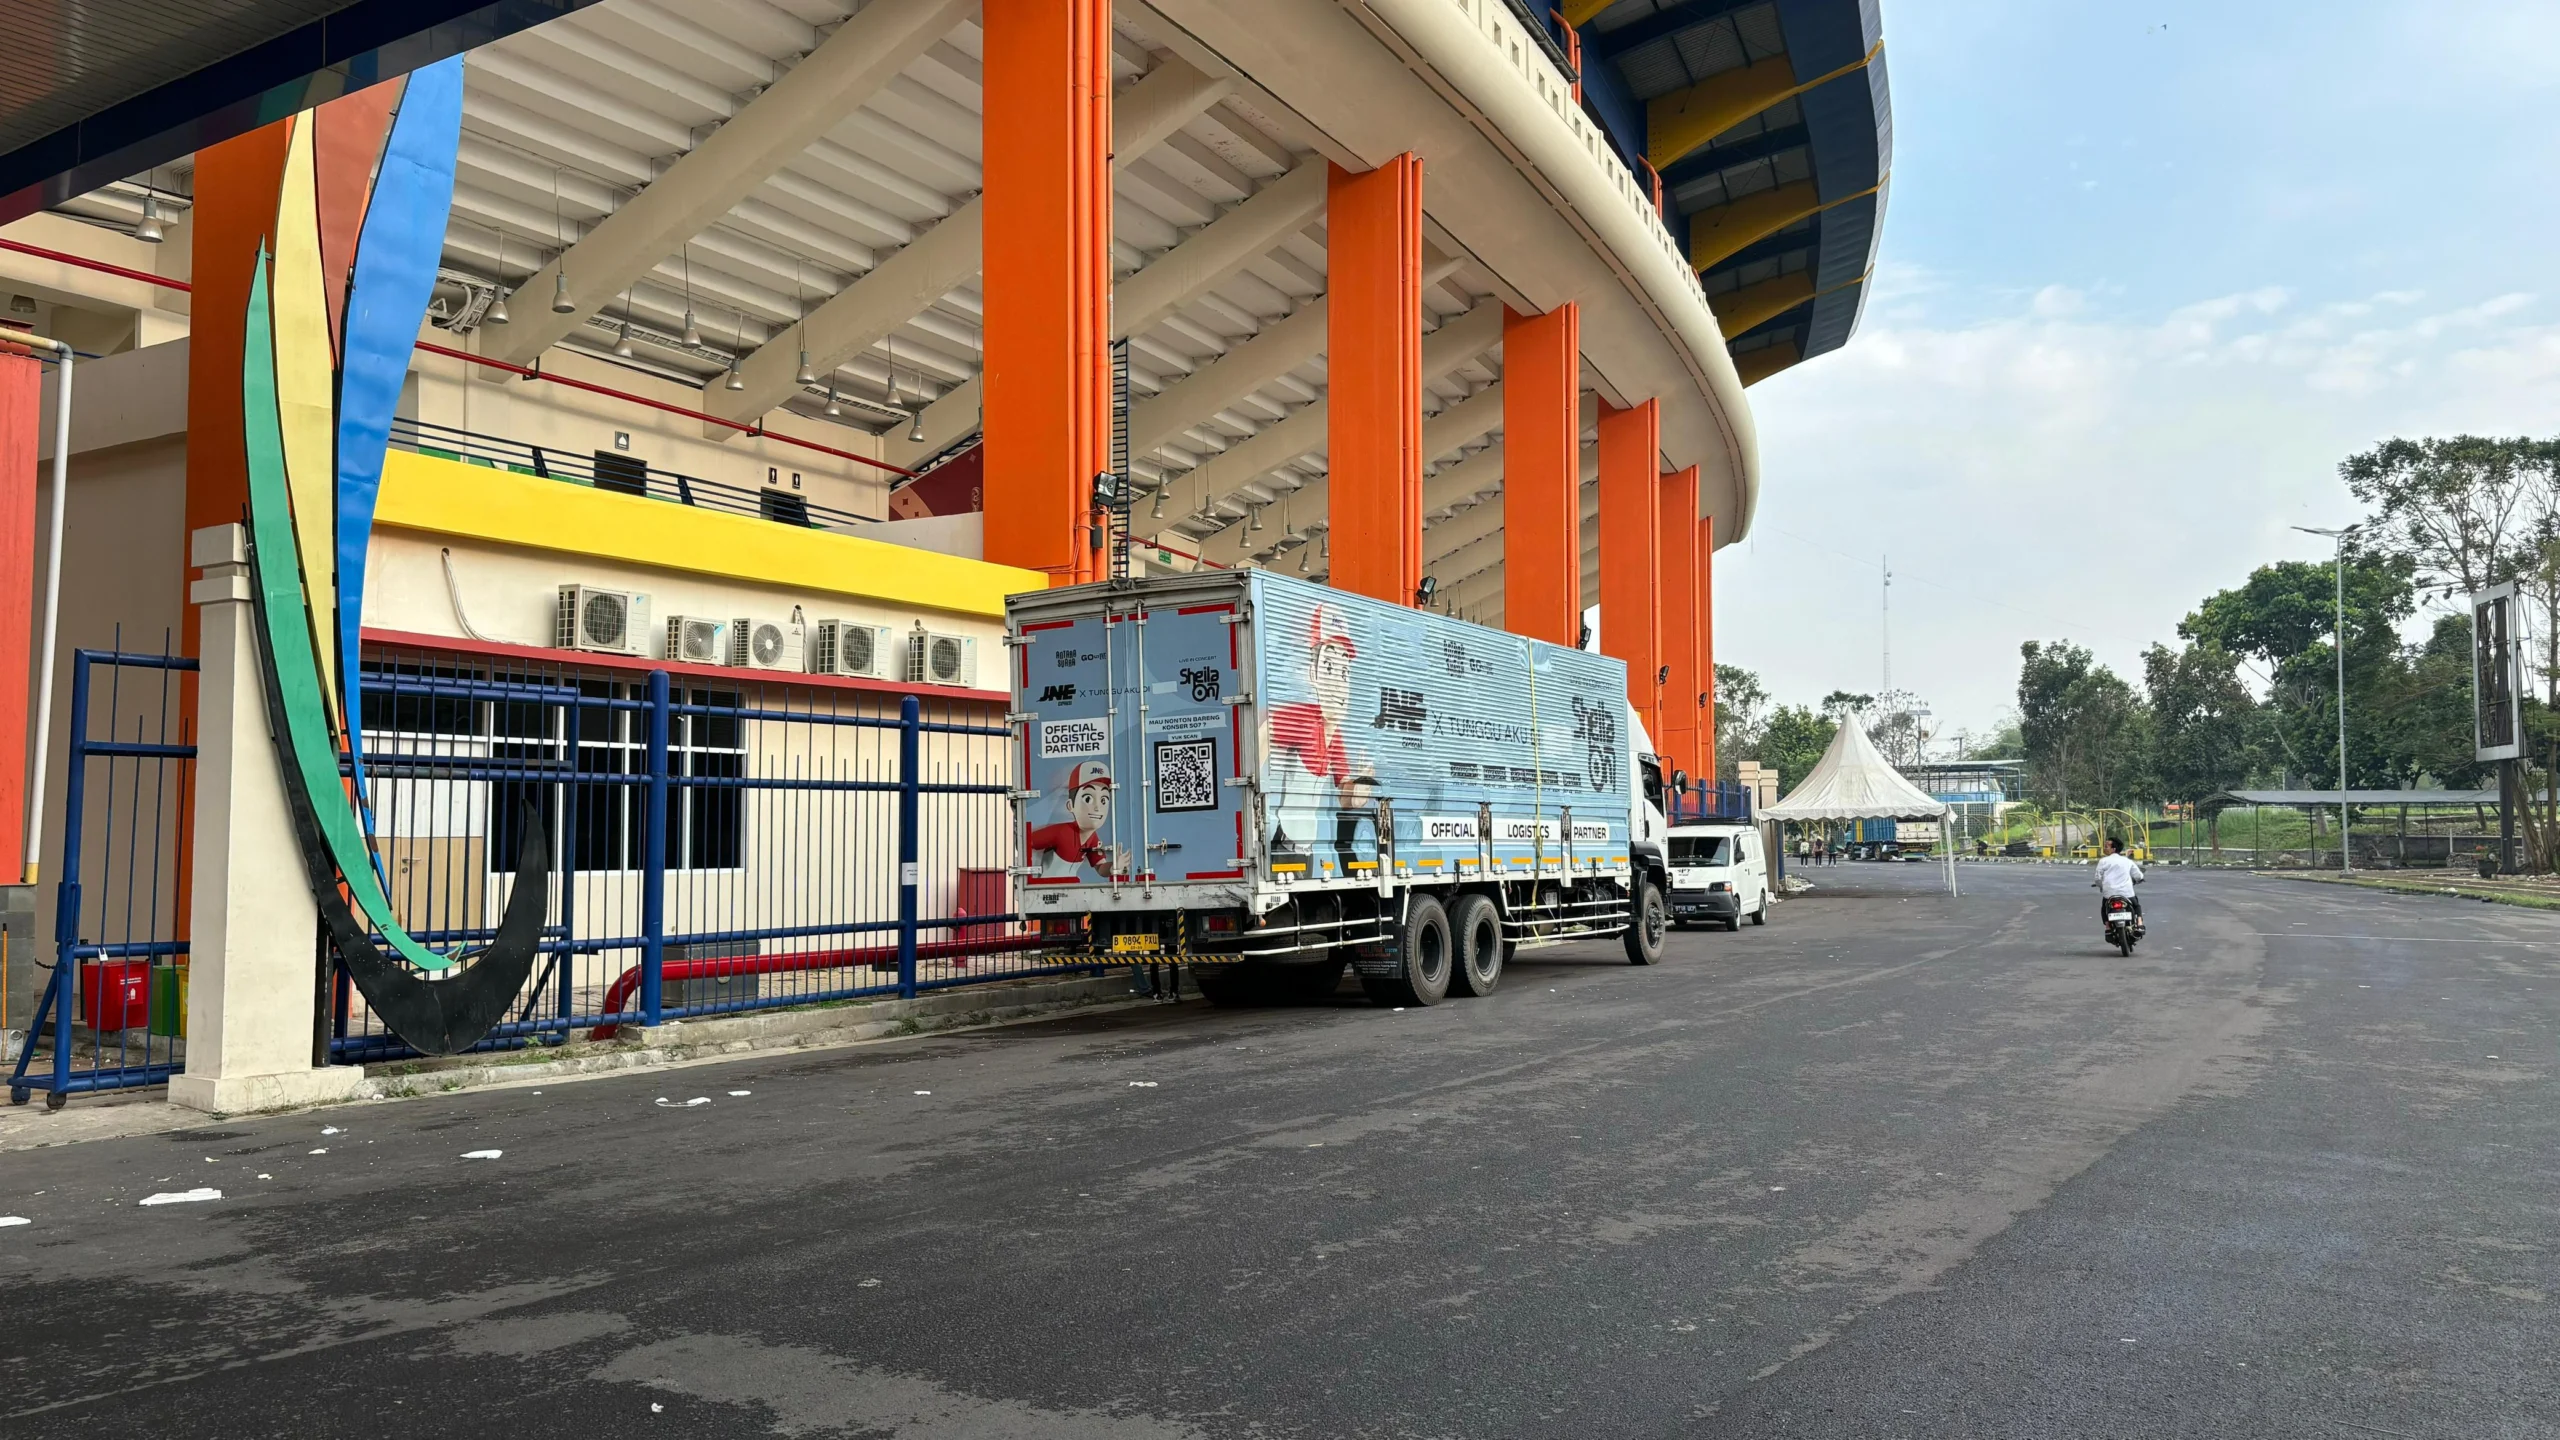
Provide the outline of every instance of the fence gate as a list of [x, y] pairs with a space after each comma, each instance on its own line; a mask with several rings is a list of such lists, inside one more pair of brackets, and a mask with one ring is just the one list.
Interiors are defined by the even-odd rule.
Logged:
[[53, 956], [43, 990], [10, 1077], [10, 1100], [23, 1105], [39, 1090], [56, 1109], [73, 1093], [164, 1083], [184, 1068], [186, 1007], [183, 871], [196, 750], [182, 714], [180, 673], [198, 669], [193, 658], [82, 649], [74, 652], [62, 828], [62, 857], [56, 885]]

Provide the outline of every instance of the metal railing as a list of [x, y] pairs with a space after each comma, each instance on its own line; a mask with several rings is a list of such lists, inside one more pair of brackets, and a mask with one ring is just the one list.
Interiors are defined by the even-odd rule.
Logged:
[[797, 486], [741, 484], [668, 471], [613, 452], [583, 452], [485, 435], [429, 422], [400, 418], [393, 421], [389, 440], [393, 447], [444, 459], [726, 513], [750, 516], [805, 528], [851, 533], [878, 522], [813, 501]]
[[[369, 652], [361, 718], [377, 855], [397, 918], [428, 945], [484, 944], [494, 934], [523, 840], [522, 815], [538, 816], [549, 851], [550, 911], [535, 975], [481, 1048], [558, 1042], [583, 1029], [608, 1039], [624, 1025], [888, 996], [1080, 968], [1048, 957], [1013, 907], [1010, 740], [998, 706], [816, 685], [781, 674], [712, 683], [663, 671], [597, 670], [385, 648]], [[381, 1060], [409, 1052], [372, 1017], [342, 971], [332, 975], [327, 1054], [337, 1061]]]
[[[61, 863], [55, 896], [54, 959], [10, 1080], [10, 1101], [24, 1105], [37, 1090], [57, 1109], [73, 1094], [164, 1083], [185, 1066], [184, 880], [195, 749], [185, 728], [177, 675], [198, 669], [191, 658], [82, 649], [73, 652]], [[98, 697], [94, 683], [101, 669], [108, 675], [106, 694]], [[126, 671], [138, 671], [151, 682], [127, 686]]]
[[1688, 794], [1672, 796], [1666, 819], [1671, 823], [1690, 823], [1715, 820], [1728, 821], [1747, 821], [1753, 818], [1750, 787], [1734, 781], [1692, 781]]

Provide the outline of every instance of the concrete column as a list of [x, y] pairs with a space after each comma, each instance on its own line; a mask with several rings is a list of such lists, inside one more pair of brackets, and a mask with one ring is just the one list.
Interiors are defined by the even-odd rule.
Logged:
[[1567, 647], [1578, 645], [1582, 613], [1579, 590], [1581, 544], [1579, 306], [1569, 302], [1546, 314], [1527, 317], [1506, 309], [1503, 336], [1504, 622], [1517, 633]]
[[1601, 650], [1627, 663], [1629, 701], [1659, 749], [1662, 743], [1659, 622], [1656, 606], [1660, 566], [1659, 523], [1659, 403], [1650, 399], [1624, 411], [1603, 404], [1599, 419], [1598, 554], [1599, 641]]
[[1412, 605], [1422, 572], [1421, 280], [1423, 164], [1409, 152], [1363, 174], [1331, 169], [1327, 205], [1327, 421], [1330, 581], [1339, 588], [1402, 604]]
[[267, 722], [242, 526], [200, 528], [191, 536], [190, 561], [205, 572], [189, 592], [199, 611], [201, 637], [189, 922], [189, 1029], [186, 1072], [169, 1083], [171, 1103], [218, 1114], [292, 1107], [352, 1097], [364, 1080], [360, 1066], [312, 1066], [318, 986], [314, 945], [318, 922]]
[[1091, 543], [1090, 506], [1094, 477], [1109, 466], [1110, 412], [1109, 379], [1112, 102], [1110, 7], [1106, 0], [988, 0], [983, 9], [984, 177], [983, 234], [985, 458], [984, 559], [1048, 572], [1058, 584], [1099, 578], [1106, 567]]
[[1657, 496], [1659, 564], [1657, 617], [1658, 665], [1669, 672], [1660, 692], [1661, 729], [1655, 736], [1658, 753], [1699, 782], [1714, 778], [1701, 769], [1699, 728], [1705, 685], [1700, 671], [1704, 649], [1703, 558], [1696, 549], [1701, 537], [1698, 523], [1699, 471], [1695, 466], [1662, 475]]

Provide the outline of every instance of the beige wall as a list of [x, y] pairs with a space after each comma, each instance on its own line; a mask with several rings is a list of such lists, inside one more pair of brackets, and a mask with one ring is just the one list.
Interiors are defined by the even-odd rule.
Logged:
[[[755, 490], [776, 481], [787, 491], [795, 471], [808, 502], [867, 519], [885, 518], [890, 473], [760, 437], [710, 438], [702, 422], [550, 383], [511, 377], [458, 360], [422, 352], [415, 357], [417, 420], [586, 458], [598, 450], [614, 451], [616, 431], [630, 435], [629, 456], [662, 470]], [[557, 348], [542, 361], [547, 371], [670, 404], [700, 410], [700, 391]], [[776, 429], [854, 454], [877, 454], [878, 442], [864, 432], [803, 417], [785, 416], [775, 421]], [[456, 349], [455, 336], [428, 328], [420, 339]]]

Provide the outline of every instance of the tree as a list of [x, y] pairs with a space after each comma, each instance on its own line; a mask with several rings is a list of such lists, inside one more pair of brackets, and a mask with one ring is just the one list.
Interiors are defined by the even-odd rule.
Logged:
[[1765, 722], [1763, 712], [1770, 697], [1756, 673], [1738, 666], [1718, 663], [1715, 667], [1715, 748], [1721, 779], [1735, 779], [1738, 761], [1753, 757]]
[[2399, 759], [2401, 770], [2413, 777], [2427, 777], [2448, 788], [2479, 788], [2493, 783], [2492, 765], [2475, 760], [2471, 690], [2471, 627], [2467, 614], [2441, 615], [2424, 643], [2412, 649], [2380, 698], [2377, 742]]
[[2117, 806], [2138, 797], [2147, 786], [2150, 719], [2139, 695], [2111, 670], [2095, 664], [2088, 650], [2064, 642], [2023, 643], [2018, 696], [2021, 736], [2032, 783], [2040, 795], [2056, 805]]
[[1873, 703], [1876, 697], [1872, 695], [1836, 690], [1824, 697], [1821, 703], [1821, 712], [1836, 721], [1858, 713]]
[[2342, 462], [2339, 470], [2352, 496], [2375, 510], [2374, 519], [2382, 545], [2416, 562], [2432, 594], [2469, 594], [2516, 575], [2519, 531], [2539, 511], [2547, 516], [2553, 509], [2547, 497], [2537, 504], [2536, 485], [2549, 496], [2556, 444], [2524, 438], [2494, 439], [2463, 435], [2445, 439], [2394, 439]]
[[1837, 722], [1810, 709], [1799, 707], [1780, 707], [1770, 713], [1760, 738], [1756, 759], [1777, 769], [1782, 795], [1798, 786], [1826, 753], [1837, 732]]
[[[2238, 676], [2236, 659], [2215, 646], [2192, 644], [2177, 652], [2155, 644], [2144, 655], [2145, 686], [2154, 727], [2151, 767], [2162, 796], [2190, 803], [2245, 782], [2253, 763], [2259, 708]], [[2213, 844], [2218, 847], [2218, 812]]]
[[[2339, 601], [2335, 564], [2290, 561], [2260, 567], [2239, 587], [2213, 594], [2179, 624], [2179, 633], [2190, 641], [2264, 664], [2269, 679], [2266, 736], [2275, 742], [2287, 771], [2306, 782], [2336, 783], [2338, 661], [2334, 647]], [[2407, 554], [2361, 551], [2351, 545], [2345, 552], [2346, 679], [2352, 784], [2395, 788], [2411, 778], [2404, 751], [2382, 744], [2383, 720], [2400, 688], [2402, 657], [2397, 628], [2414, 610], [2416, 564]]]

